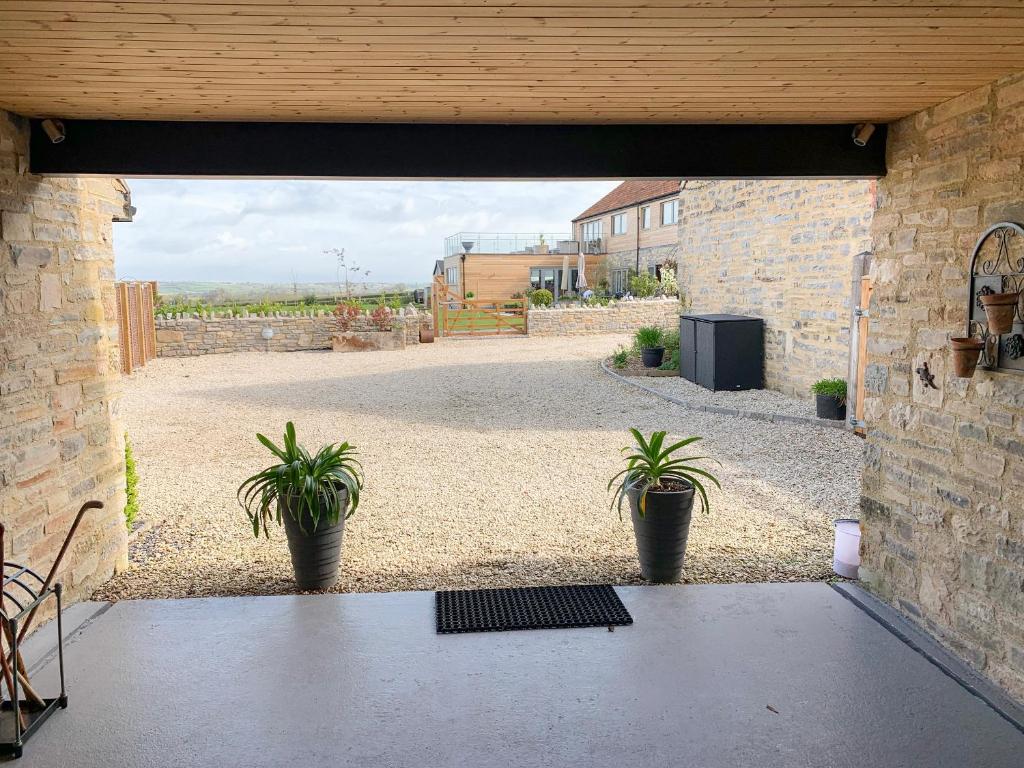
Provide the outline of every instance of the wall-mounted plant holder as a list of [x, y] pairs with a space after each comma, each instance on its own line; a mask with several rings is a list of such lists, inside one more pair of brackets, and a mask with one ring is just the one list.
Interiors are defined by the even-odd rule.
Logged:
[[[991, 226], [982, 233], [973, 249], [970, 264], [966, 337], [976, 337], [982, 344], [976, 366], [986, 369], [1024, 374], [1024, 310], [1021, 305], [1021, 294], [1024, 289], [1024, 226], [1010, 222], [1001, 222]], [[958, 350], [952, 340], [955, 367]], [[970, 355], [969, 351], [961, 345], [963, 354]]]

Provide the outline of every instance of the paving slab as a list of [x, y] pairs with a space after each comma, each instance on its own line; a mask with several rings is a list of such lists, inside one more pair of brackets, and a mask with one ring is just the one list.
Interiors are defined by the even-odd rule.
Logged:
[[[628, 627], [437, 635], [434, 629], [434, 595], [429, 592], [130, 601], [117, 602], [78, 629], [67, 652], [70, 701], [26, 746], [23, 767], [146, 768], [161, 766], [303, 766], [529, 768], [544, 766], [652, 766], [821, 768], [947, 768], [1020, 768], [1024, 733], [848, 599], [823, 583], [617, 588], [635, 623]], [[41, 685], [53, 684], [56, 664], [50, 663], [36, 676]]]

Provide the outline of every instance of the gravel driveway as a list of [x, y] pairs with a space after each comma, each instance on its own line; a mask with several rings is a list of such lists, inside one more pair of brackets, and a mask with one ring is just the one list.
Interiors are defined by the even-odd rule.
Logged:
[[711, 515], [694, 515], [685, 578], [692, 582], [803, 580], [829, 578], [833, 519], [854, 514], [859, 494], [860, 439], [835, 429], [765, 423], [686, 410], [614, 380], [599, 369], [599, 361], [625, 339], [613, 335], [578, 338], [515, 338], [445, 341], [400, 352], [238, 354], [156, 360], [127, 382], [122, 411], [138, 462], [143, 519], [163, 521], [131, 544], [131, 567], [96, 593], [102, 599], [284, 593], [294, 591], [284, 532], [256, 541], [234, 497], [239, 481], [269, 463], [270, 454], [255, 441], [255, 431], [279, 438], [286, 420], [295, 421], [300, 440], [309, 447], [346, 439], [360, 448], [367, 479], [362, 505], [346, 527], [340, 591], [375, 591], [592, 582], [639, 583], [631, 526], [609, 510], [606, 481], [620, 466], [629, 427], [705, 436], [704, 450], [719, 459], [724, 490], [713, 492]]

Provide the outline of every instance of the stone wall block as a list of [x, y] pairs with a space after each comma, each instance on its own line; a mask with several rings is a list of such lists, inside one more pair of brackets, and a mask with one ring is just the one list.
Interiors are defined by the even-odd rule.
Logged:
[[[883, 414], [887, 423], [871, 422], [865, 453], [861, 518], [864, 524], [862, 570], [865, 583], [1014, 695], [1024, 698], [1024, 679], [1016, 665], [1024, 639], [1007, 628], [1024, 626], [1024, 476], [1024, 376], [979, 370], [972, 379], [954, 378], [948, 365], [948, 336], [962, 334], [969, 252], [984, 226], [1000, 220], [1024, 220], [1024, 140], [1024, 75], [1015, 75], [893, 124], [890, 134], [890, 175], [881, 181], [872, 233], [876, 281], [872, 304], [869, 371], [877, 365], [890, 369], [888, 386], [880, 389], [874, 372], [869, 377], [869, 410]], [[927, 361], [939, 390], [926, 389], [913, 371]], [[908, 517], [879, 514], [879, 509], [908, 508]], [[911, 389], [893, 383], [911, 381]]]

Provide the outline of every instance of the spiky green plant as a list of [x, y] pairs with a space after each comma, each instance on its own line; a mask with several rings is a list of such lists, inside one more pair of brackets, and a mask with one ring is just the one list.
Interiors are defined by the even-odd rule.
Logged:
[[696, 461], [713, 460], [706, 456], [688, 456], [681, 458], [672, 457], [674, 453], [702, 439], [697, 435], [664, 447], [666, 431], [655, 431], [648, 440], [634, 427], [630, 431], [636, 444], [622, 448], [623, 453], [633, 451], [626, 456], [627, 468], [614, 475], [607, 485], [610, 492], [618, 480], [611, 506], [617, 509], [621, 520], [623, 502], [630, 488], [639, 488], [638, 512], [642, 518], [645, 514], [647, 493], [652, 490], [657, 492], [663, 490], [662, 480], [668, 478], [681, 480], [692, 485], [700, 502], [702, 511], [710, 512], [710, 505], [703, 482], [709, 481], [721, 489], [720, 481], [711, 473], [692, 464]]
[[665, 334], [664, 330], [657, 326], [645, 326], [640, 328], [636, 331], [634, 336], [635, 344], [639, 349], [650, 349], [662, 347], [664, 342]]
[[244, 480], [237, 492], [238, 502], [246, 512], [252, 525], [254, 536], [259, 536], [261, 530], [269, 539], [269, 524], [273, 521], [282, 524], [282, 501], [286, 496], [291, 503], [286, 505], [304, 534], [303, 513], [308, 511], [315, 532], [323, 515], [329, 525], [337, 524], [343, 512], [346, 519], [356, 512], [363, 483], [362, 469], [353, 446], [346, 442], [324, 446], [314, 456], [297, 443], [294, 424], [287, 422], [282, 449], [262, 434], [257, 434], [257, 439], [281, 461]]
[[624, 369], [628, 366], [629, 358], [629, 350], [620, 346], [613, 354], [612, 358], [613, 366], [617, 369]]
[[818, 395], [830, 396], [835, 398], [842, 404], [846, 403], [847, 393], [847, 383], [845, 379], [839, 378], [820, 379], [811, 386], [811, 390], [813, 394]]

